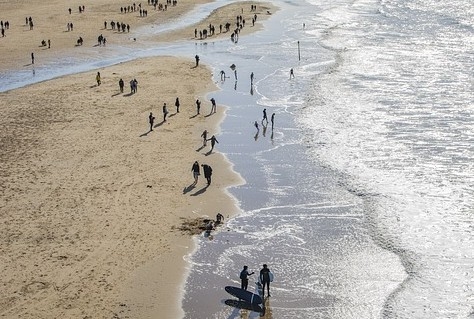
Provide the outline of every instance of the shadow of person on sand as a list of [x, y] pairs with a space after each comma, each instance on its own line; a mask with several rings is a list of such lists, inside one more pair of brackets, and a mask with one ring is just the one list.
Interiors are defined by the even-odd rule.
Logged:
[[196, 117], [200, 114], [196, 114], [193, 116], [189, 117], [189, 119], [197, 118]]
[[134, 95], [134, 93], [132, 92], [122, 95], [125, 97], [128, 97]]
[[195, 150], [198, 152], [202, 150], [202, 149], [206, 147], [203, 145], [197, 149]]
[[113, 97], [114, 97], [121, 94], [121, 92], [117, 92], [119, 93], [116, 93], [110, 96]]
[[152, 130], [149, 130], [149, 131], [140, 135], [139, 137], [147, 136], [151, 131], [152, 133]]
[[202, 194], [206, 191], [209, 186], [210, 185], [207, 185], [204, 187], [192, 194], [189, 196], [197, 196]]
[[210, 150], [203, 155], [208, 156], [212, 154], [213, 152], [214, 151]]
[[183, 194], [186, 194], [195, 188], [195, 183], [192, 183], [192, 184], [188, 186], [183, 189]]
[[162, 120], [164, 121], [161, 121], [161, 122], [154, 125], [153, 128], [155, 128], [159, 127], [165, 123], [167, 121]]

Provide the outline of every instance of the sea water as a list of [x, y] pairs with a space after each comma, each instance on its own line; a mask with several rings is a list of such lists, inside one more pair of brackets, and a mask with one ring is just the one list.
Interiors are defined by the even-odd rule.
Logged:
[[[98, 48], [89, 48], [89, 53], [75, 59], [62, 57], [31, 69], [0, 73], [0, 91], [68, 74], [85, 71], [141, 57], [173, 54], [190, 58], [199, 53], [202, 62], [210, 65], [221, 90], [210, 94], [219, 104], [229, 106], [219, 139], [218, 150], [225, 153], [246, 181], [244, 185], [229, 189], [240, 205], [236, 217], [228, 219], [212, 239], [196, 238], [197, 250], [189, 258], [190, 268], [183, 305], [187, 318], [257, 318], [260, 314], [228, 307], [224, 302], [231, 297], [223, 290], [226, 285], [239, 285], [239, 273], [244, 264], [257, 274], [265, 262], [275, 274], [265, 318], [474, 318], [473, 182], [473, 81], [474, 7], [466, 0], [444, 2], [425, 0], [413, 1], [288, 0], [273, 2], [282, 9], [272, 14], [263, 31], [239, 39], [238, 43], [223, 41], [157, 45], [146, 40], [147, 30], [142, 29], [136, 42], [120, 47], [108, 44], [106, 57], [95, 58]], [[262, 112], [265, 107], [269, 118], [275, 112], [275, 127], [261, 125]], [[196, 8], [199, 16], [214, 6]], [[219, 71], [224, 70], [228, 77], [221, 83]], [[237, 65], [237, 81], [229, 65]], [[250, 85], [250, 72], [255, 74], [254, 84]], [[295, 79], [288, 78], [291, 67], [295, 74]], [[219, 180], [219, 172], [214, 172], [214, 179]], [[216, 7], [231, 1], [219, 1]], [[218, 212], [206, 212], [211, 218]], [[259, 132], [253, 125], [259, 122]]]
[[[212, 93], [218, 101], [230, 106], [220, 139], [219, 149], [225, 152], [247, 184], [230, 189], [243, 212], [226, 222], [211, 240], [199, 239], [197, 251], [190, 257], [191, 269], [183, 302], [186, 318], [257, 318], [260, 314], [226, 307], [224, 285], [240, 286], [238, 273], [245, 264], [256, 274], [265, 262], [275, 274], [265, 318], [474, 318], [474, 228], [473, 195], [474, 175], [472, 158], [474, 154], [473, 83], [474, 6], [466, 1], [347, 1], [278, 1], [282, 9], [266, 23], [266, 30], [230, 46], [217, 43], [202, 49], [201, 54], [214, 58], [215, 75], [222, 68], [229, 76], [220, 86], [223, 91]], [[262, 111], [265, 107], [268, 115], [275, 113], [275, 128], [261, 126]], [[238, 80], [228, 67], [232, 62], [237, 66]], [[255, 74], [254, 86], [250, 85], [250, 72]], [[289, 69], [294, 68], [295, 78], [289, 79]], [[255, 119], [261, 124], [258, 132], [253, 126]]]

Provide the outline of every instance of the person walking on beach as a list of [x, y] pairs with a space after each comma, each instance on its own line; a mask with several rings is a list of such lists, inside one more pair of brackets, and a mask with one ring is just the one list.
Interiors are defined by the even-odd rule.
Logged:
[[101, 81], [101, 77], [100, 72], [97, 72], [96, 79], [98, 87], [99, 85], [100, 87]]
[[274, 123], [275, 113], [272, 113], [271, 118], [272, 131], [273, 131], [274, 125]]
[[199, 61], [200, 59], [198, 55], [195, 55], [196, 67], [199, 65]]
[[248, 266], [243, 266], [243, 270], [240, 273], [241, 285], [241, 289], [247, 290], [248, 286], [248, 276], [249, 276], [255, 273], [253, 272], [249, 273], [248, 270]]
[[226, 78], [225, 73], [225, 72], [226, 71], [222, 70], [220, 72], [221, 81], [225, 81], [225, 76]]
[[149, 117], [150, 131], [153, 131], [153, 127], [155, 118], [152, 113], [153, 112], [150, 112]]
[[208, 131], [206, 130], [205, 129], [201, 135], [202, 139], [203, 137], [203, 146], [204, 148], [207, 144], [207, 137]]
[[168, 114], [167, 106], [166, 103], [164, 103], [163, 108], [163, 122], [166, 122], [166, 118]]
[[137, 92], [138, 84], [138, 80], [137, 82], [136, 78], [133, 79], [134, 90], [135, 94]]
[[211, 109], [210, 114], [215, 113], [216, 113], [216, 102], [214, 98], [212, 98], [210, 99], [211, 103]]
[[193, 172], [194, 181], [195, 182], [191, 185], [194, 186], [197, 184], [199, 175], [200, 175], [200, 169], [198, 161], [195, 161], [192, 167], [191, 171]]
[[35, 61], [34, 54], [32, 51], [31, 55], [31, 59], [32, 63], [30, 64], [34, 64], [34, 59]]
[[201, 102], [200, 103], [199, 99], [196, 100], [197, 114], [200, 114], [200, 110]]
[[263, 123], [265, 120], [267, 124], [268, 122], [266, 110], [266, 108], [264, 108], [263, 113], [262, 126], [263, 124]]
[[202, 164], [203, 171], [204, 177], [205, 177], [207, 181], [207, 185], [210, 186], [211, 182], [212, 170], [211, 166], [210, 166], [206, 164]]
[[125, 92], [124, 91], [124, 82], [122, 78], [119, 80], [119, 88], [121, 93]]
[[216, 142], [219, 143], [216, 138], [214, 134], [209, 140], [211, 141], [211, 148], [209, 152], [211, 153], [213, 150]]
[[251, 84], [252, 85], [253, 85], [254, 73], [252, 72], [250, 76]]
[[254, 125], [256, 128], [258, 133], [259, 129], [259, 126], [257, 121], [256, 122], [255, 120]]
[[216, 224], [218, 224], [222, 223], [223, 219], [224, 221], [224, 216], [220, 213], [219, 212], [216, 216]]
[[293, 79], [295, 78], [293, 68], [291, 68], [290, 71], [290, 79], [294, 78]]
[[263, 291], [262, 289], [263, 295], [264, 296], [265, 294], [265, 287], [267, 287], [267, 293], [269, 298], [270, 296], [270, 284], [271, 280], [270, 275], [270, 270], [266, 264], [263, 264], [263, 268], [260, 271], [260, 282], [261, 282], [263, 286]]
[[179, 109], [180, 105], [179, 99], [177, 96], [175, 103], [176, 109], [176, 113], [179, 113]]

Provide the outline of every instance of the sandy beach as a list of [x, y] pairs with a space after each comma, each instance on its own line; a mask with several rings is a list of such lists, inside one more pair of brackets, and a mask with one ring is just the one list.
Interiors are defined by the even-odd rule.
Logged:
[[[225, 108], [217, 102], [217, 112], [209, 115], [211, 104], [205, 96], [217, 88], [212, 82], [210, 69], [203, 65], [196, 67], [193, 58], [159, 57], [142, 59], [48, 81], [1, 93], [0, 109], [4, 115], [0, 121], [1, 156], [0, 185], [2, 195], [0, 214], [2, 220], [0, 316], [6, 318], [143, 318], [174, 318], [181, 317], [180, 298], [186, 264], [183, 258], [193, 248], [191, 236], [177, 229], [185, 221], [203, 217], [213, 219], [218, 211], [227, 217], [239, 211], [226, 191], [227, 186], [243, 183], [224, 156], [218, 152], [219, 146], [211, 153], [209, 144], [203, 148], [201, 134], [204, 129], [219, 139], [219, 124], [225, 114]], [[108, 46], [130, 41], [129, 35], [104, 29], [104, 17], [127, 21], [134, 27], [155, 22], [159, 16], [161, 23], [180, 16], [201, 2], [183, 1], [165, 11], [154, 11], [152, 5], [148, 9], [148, 17], [143, 18], [134, 13], [120, 14], [120, 6], [108, 0], [84, 2], [85, 10], [82, 14], [74, 7], [69, 15], [66, 1], [50, 1], [46, 4], [35, 4], [34, 9], [25, 1], [13, 1], [0, 5], [3, 21], [10, 21], [10, 27], [1, 41], [0, 70], [13, 70], [31, 66], [30, 52], [35, 52], [35, 65], [62, 56], [81, 54], [81, 48], [74, 45], [80, 29], [90, 47], [97, 34], [108, 32]], [[237, 12], [246, 5], [246, 12], [250, 17], [250, 1], [222, 7], [201, 23], [206, 26], [218, 16], [223, 20], [233, 21]], [[196, 187], [190, 187], [193, 181], [191, 166], [195, 160], [213, 167], [213, 182], [208, 188], [202, 174]], [[157, 40], [165, 41], [186, 39], [193, 26]], [[138, 82], [137, 93], [131, 94], [129, 82], [135, 78]], [[31, 15], [35, 23], [33, 31], [25, 24], [25, 18]], [[39, 47], [42, 39], [51, 39], [51, 48]], [[196, 98], [202, 101], [201, 114], [196, 113]], [[150, 111], [156, 118], [151, 132], [149, 121]], [[163, 122], [163, 106], [166, 102], [168, 111], [167, 120]], [[74, 31], [67, 31], [66, 24], [74, 19]], [[120, 92], [118, 83], [121, 78], [125, 81], [124, 93]], [[176, 110], [175, 101], [179, 96], [180, 112]], [[101, 76], [100, 86], [96, 81], [97, 71]], [[259, 14], [268, 8], [259, 5]], [[257, 29], [243, 28], [249, 32]]]

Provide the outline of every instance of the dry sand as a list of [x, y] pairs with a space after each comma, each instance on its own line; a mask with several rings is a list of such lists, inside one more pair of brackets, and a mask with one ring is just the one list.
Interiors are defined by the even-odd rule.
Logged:
[[[202, 114], [195, 117], [195, 98], [203, 100], [202, 111], [207, 115], [211, 105], [201, 95], [214, 88], [210, 79], [210, 71], [204, 67], [192, 68], [194, 62], [169, 57], [148, 59], [121, 64], [102, 70], [102, 85], [95, 86], [95, 71], [54, 80], [1, 94], [0, 109], [3, 115], [0, 123], [1, 151], [1, 226], [2, 285], [0, 309], [3, 317], [42, 318], [105, 318], [120, 310], [129, 311], [127, 302], [121, 299], [122, 290], [134, 271], [147, 263], [161, 259], [173, 266], [168, 269], [158, 266], [152, 279], [170, 281], [173, 288], [154, 292], [156, 305], [164, 312], [176, 310], [177, 299], [170, 294], [178, 291], [183, 272], [183, 254], [188, 252], [191, 245], [189, 238], [171, 229], [182, 222], [181, 217], [215, 216], [217, 212], [235, 213], [232, 200], [223, 191], [225, 186], [240, 182], [223, 155], [215, 152], [207, 156], [209, 146], [197, 152], [201, 145], [200, 133], [207, 128], [212, 135], [225, 110], [220, 106], [217, 114], [207, 117]], [[201, 178], [196, 187], [183, 194], [183, 190], [192, 183], [191, 166], [195, 160], [211, 165], [214, 171], [213, 182], [209, 188]], [[139, 82], [137, 94], [130, 95], [128, 87], [124, 94], [119, 94], [117, 82], [121, 76], [127, 81], [135, 77]], [[165, 101], [169, 106], [170, 118], [162, 124], [162, 106]], [[155, 129], [149, 133], [148, 116], [151, 110], [156, 118]], [[180, 96], [180, 113], [175, 113], [174, 100]], [[182, 80], [200, 78], [200, 82]], [[174, 85], [163, 85], [163, 78], [169, 83]]]
[[[201, 150], [201, 132], [205, 129], [218, 136], [218, 125], [226, 111], [218, 104], [218, 113], [207, 117], [211, 104], [204, 95], [216, 88], [211, 79], [210, 70], [204, 66], [194, 67], [194, 61], [169, 57], [144, 59], [45, 82], [0, 94], [0, 163], [0, 220], [0, 270], [2, 274], [0, 296], [0, 318], [177, 318], [182, 315], [179, 297], [186, 264], [183, 258], [193, 248], [191, 237], [175, 229], [186, 219], [208, 216], [213, 219], [217, 212], [223, 212], [226, 217], [239, 211], [233, 200], [226, 192], [226, 187], [243, 182], [223, 155], [217, 152], [208, 155], [209, 146]], [[136, 26], [154, 22], [157, 17], [171, 19], [181, 15], [201, 1], [179, 1], [177, 6], [163, 12], [148, 8], [148, 18], [140, 18], [134, 13], [120, 14], [120, 5], [111, 0], [83, 1], [86, 13], [78, 14], [77, 4], [70, 16], [67, 12], [68, 2], [61, 0], [32, 5], [27, 1], [16, 0], [0, 3], [1, 20], [10, 22], [10, 29], [0, 41], [0, 70], [25, 68], [29, 63], [30, 51], [37, 50], [36, 63], [61, 55], [81, 54], [81, 48], [73, 46], [80, 31], [85, 39], [96, 37], [108, 17]], [[191, 167], [194, 160], [212, 165], [214, 172], [212, 185], [207, 188], [202, 176], [196, 188], [187, 188], [193, 181]], [[241, 7], [250, 6], [251, 1], [227, 6], [214, 14], [231, 21]], [[187, 38], [191, 27], [158, 39], [164, 41]], [[120, 43], [125, 35], [109, 31], [108, 43]], [[138, 79], [138, 93], [129, 95], [129, 80]], [[162, 123], [162, 103], [167, 103], [170, 112], [168, 121]], [[31, 32], [25, 25], [25, 17], [31, 15], [36, 24]], [[154, 131], [149, 132], [148, 116], [151, 111], [156, 118]], [[43, 38], [52, 40], [52, 49], [37, 47]], [[201, 115], [196, 116], [195, 101], [198, 97], [202, 102]], [[118, 81], [121, 77], [125, 82], [125, 93], [118, 92]], [[97, 70], [102, 74], [102, 84], [98, 87], [94, 81]], [[67, 32], [66, 23], [73, 20], [75, 31]], [[175, 98], [180, 97], [180, 113], [175, 113]], [[207, 25], [218, 16], [212, 16], [202, 24]]]

